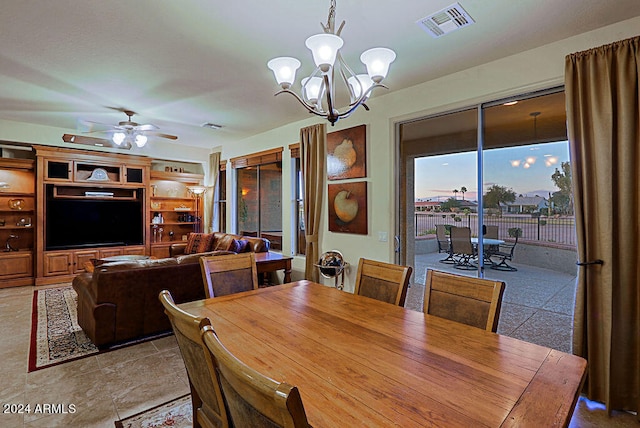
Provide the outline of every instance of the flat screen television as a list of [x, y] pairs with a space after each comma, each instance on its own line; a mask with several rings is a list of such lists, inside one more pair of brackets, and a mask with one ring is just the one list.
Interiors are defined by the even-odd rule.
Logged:
[[143, 206], [140, 199], [126, 200], [118, 200], [87, 198], [72, 199], [68, 198], [54, 198], [52, 188], [48, 185], [46, 201], [46, 215], [45, 250], [57, 250], [90, 247], [137, 245], [143, 244]]

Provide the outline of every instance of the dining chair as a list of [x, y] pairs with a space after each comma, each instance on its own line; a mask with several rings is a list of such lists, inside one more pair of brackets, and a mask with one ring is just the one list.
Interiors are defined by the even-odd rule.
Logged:
[[228, 415], [226, 410], [222, 393], [218, 382], [214, 364], [210, 354], [204, 344], [201, 334], [201, 328], [210, 325], [209, 319], [196, 317], [182, 310], [176, 306], [169, 290], [164, 290], [159, 293], [159, 298], [170, 321], [187, 371], [191, 393], [193, 415], [192, 420], [195, 427], [211, 428], [216, 427], [229, 427]]
[[200, 261], [202, 276], [204, 284], [206, 298], [210, 298], [220, 296], [246, 291], [258, 288], [257, 270], [254, 252], [246, 253], [201, 257]]
[[365, 296], [396, 305], [404, 306], [408, 285], [412, 271], [412, 267], [393, 264], [360, 258], [355, 283], [354, 294]]
[[446, 230], [445, 225], [439, 224], [436, 227], [436, 234], [438, 245], [438, 252], [441, 253], [446, 252], [447, 256], [445, 259], [439, 260], [442, 263], [452, 264], [455, 263], [451, 249], [449, 238], [446, 234]]
[[454, 267], [458, 269], [463, 269], [470, 270], [477, 269], [477, 266], [472, 263], [472, 260], [477, 256], [476, 251], [471, 241], [471, 231], [469, 227], [450, 227], [450, 235], [452, 251], [455, 262]]
[[280, 427], [295, 428], [310, 427], [299, 391], [296, 387], [284, 382], [278, 382], [266, 376], [245, 364], [233, 355], [221, 342], [211, 325], [205, 325], [201, 332], [203, 340], [216, 365], [222, 391], [228, 407], [231, 421], [235, 427]]
[[427, 269], [425, 287], [424, 304], [423, 309], [425, 313], [483, 329], [487, 331], [496, 332], [498, 324], [505, 284], [501, 281], [470, 277], [462, 275]]

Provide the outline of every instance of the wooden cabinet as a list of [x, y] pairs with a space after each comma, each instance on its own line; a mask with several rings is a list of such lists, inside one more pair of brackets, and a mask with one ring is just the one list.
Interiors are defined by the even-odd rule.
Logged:
[[44, 253], [43, 261], [44, 269], [43, 273], [45, 277], [58, 277], [78, 274], [86, 271], [86, 265], [96, 259], [102, 259], [115, 256], [124, 255], [145, 255], [145, 246], [140, 246], [110, 247], [89, 249], [54, 251], [48, 251]]
[[151, 171], [150, 178], [151, 185], [149, 234], [150, 240], [151, 256], [161, 258], [169, 256], [169, 246], [173, 243], [181, 241], [191, 232], [198, 231], [201, 224], [202, 214], [202, 196], [197, 197], [188, 189], [193, 186], [201, 186], [204, 175], [198, 174], [160, 171]]
[[35, 234], [34, 224], [36, 217], [34, 161], [22, 159], [0, 158], [0, 244], [2, 248], [0, 252], [0, 288], [4, 287], [26, 285], [33, 284], [33, 253]]
[[83, 150], [44, 146], [34, 146], [36, 154], [36, 227], [34, 252], [37, 256], [35, 264], [35, 285], [42, 285], [71, 280], [74, 275], [85, 271], [85, 266], [94, 259], [120, 255], [148, 254], [149, 236], [149, 175], [151, 160], [147, 157], [128, 154], [94, 152]]

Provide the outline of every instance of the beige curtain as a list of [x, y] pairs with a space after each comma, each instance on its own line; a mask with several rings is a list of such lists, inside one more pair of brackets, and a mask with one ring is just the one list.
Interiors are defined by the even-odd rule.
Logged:
[[304, 128], [300, 130], [301, 166], [304, 182], [304, 218], [306, 243], [305, 252], [306, 257], [305, 272], [305, 278], [317, 282], [319, 281], [319, 274], [314, 265], [318, 260], [320, 255], [319, 238], [322, 202], [322, 197], [324, 192], [325, 160], [326, 124], [319, 124]]
[[573, 352], [588, 359], [588, 372], [585, 389], [588, 398], [605, 403], [608, 410], [638, 410], [640, 377], [640, 112], [639, 52], [640, 38], [635, 38], [566, 56], [565, 76], [567, 113], [575, 204], [579, 262], [583, 264], [579, 269], [574, 324]]
[[[209, 233], [215, 229], [214, 221], [217, 207], [215, 203], [215, 195], [219, 172], [221, 155], [221, 152], [217, 152], [209, 154], [209, 169], [208, 180], [205, 187], [207, 188], [204, 199], [204, 225], [207, 225], [203, 231]], [[222, 215], [220, 212], [218, 215]]]

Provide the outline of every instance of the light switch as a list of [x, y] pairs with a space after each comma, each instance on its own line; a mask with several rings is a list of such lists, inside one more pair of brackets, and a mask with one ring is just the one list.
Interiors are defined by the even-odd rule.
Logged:
[[388, 240], [388, 233], [386, 232], [378, 232], [378, 238], [380, 242], [387, 242]]

